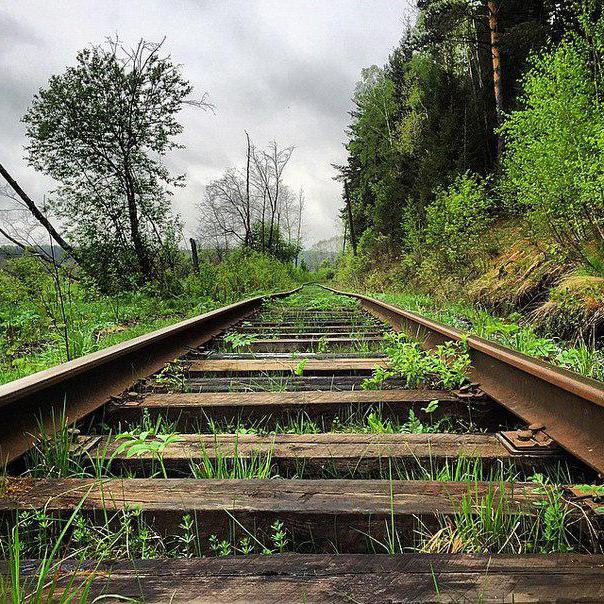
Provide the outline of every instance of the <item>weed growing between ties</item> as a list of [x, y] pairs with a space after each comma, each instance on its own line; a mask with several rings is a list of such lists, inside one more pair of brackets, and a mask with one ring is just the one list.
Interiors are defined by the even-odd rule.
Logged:
[[[87, 565], [85, 571], [80, 575], [77, 562], [80, 559], [73, 550], [67, 553], [70, 548], [69, 533], [73, 530], [74, 522], [79, 516], [82, 500], [68, 519], [55, 523], [52, 518], [40, 512], [31, 512], [36, 521], [41, 520], [40, 524], [35, 526], [32, 535], [30, 517], [18, 517], [17, 522], [8, 524], [5, 538], [0, 538], [0, 556], [8, 562], [8, 574], [0, 574], [0, 601], [17, 603], [26, 602], [56, 602], [60, 604], [84, 603], [89, 601], [89, 592], [99, 561]], [[67, 561], [74, 563], [72, 572], [59, 585], [62, 569]], [[31, 573], [31, 561], [25, 567], [24, 560], [33, 558], [38, 562], [35, 572]], [[51, 531], [55, 532], [51, 538], [48, 536]]]
[[189, 391], [188, 379], [182, 366], [177, 362], [171, 362], [154, 376], [154, 380], [155, 384], [170, 393], [181, 393]]
[[[56, 446], [48, 436], [44, 437], [45, 446], [36, 445], [35, 452], [27, 458], [25, 475], [36, 477], [84, 478], [88, 477], [105, 478], [120, 477], [129, 478], [145, 476], [151, 478], [190, 477], [202, 479], [339, 478], [389, 478], [384, 470], [386, 462], [396, 480], [475, 481], [506, 481], [526, 479], [530, 466], [487, 462], [472, 456], [461, 456], [443, 460], [434, 455], [408, 460], [384, 458], [367, 464], [361, 452], [357, 461], [348, 463], [325, 460], [319, 465], [301, 460], [283, 463], [274, 459], [274, 444], [267, 450], [254, 451], [238, 439], [244, 435], [273, 436], [280, 434], [316, 434], [328, 432], [356, 434], [426, 434], [450, 432], [456, 427], [463, 432], [463, 424], [453, 424], [449, 418], [421, 421], [411, 410], [406, 420], [384, 417], [379, 407], [367, 410], [350, 407], [349, 413], [333, 419], [330, 423], [312, 419], [304, 412], [269, 423], [267, 418], [252, 422], [237, 421], [227, 422], [209, 421], [207, 428], [216, 438], [210, 454], [205, 443], [191, 450], [190, 462], [183, 464], [169, 454], [185, 440], [185, 436], [175, 430], [175, 425], [159, 416], [153, 420], [146, 414], [140, 424], [130, 426], [129, 430], [108, 435], [99, 441], [95, 448], [83, 451], [71, 436], [65, 441], [65, 434], [74, 434], [66, 428], [57, 430]], [[567, 484], [573, 482], [570, 468], [552, 463], [545, 466], [550, 483]], [[234, 435], [231, 445], [222, 445], [218, 435]], [[424, 407], [424, 411], [435, 411], [438, 404], [434, 401]], [[44, 457], [43, 451], [49, 451], [48, 459]]]
[[75, 427], [67, 422], [64, 410], [57, 418], [53, 409], [49, 427], [45, 422], [38, 420], [37, 425], [39, 435], [33, 446], [25, 455], [25, 463], [28, 475], [38, 478], [63, 478], [75, 476], [85, 476], [86, 472], [84, 463], [81, 456], [75, 453], [78, 437], [78, 432]]
[[273, 464], [273, 454], [272, 450], [266, 453], [252, 451], [247, 454], [240, 454], [238, 440], [236, 438], [233, 451], [227, 454], [218, 447], [218, 441], [215, 442], [215, 455], [210, 457], [206, 449], [202, 447], [200, 460], [190, 460], [190, 471], [192, 476], [197, 479], [267, 479], [279, 476]]
[[432, 530], [421, 522], [417, 532], [417, 550], [424, 553], [470, 553], [477, 554], [494, 553], [509, 554], [538, 553], [542, 554], [575, 552], [602, 553], [602, 542], [598, 527], [576, 506], [566, 499], [562, 488], [554, 484], [542, 474], [536, 474], [530, 478], [536, 484], [535, 492], [541, 495], [530, 512], [519, 511], [512, 505], [510, 494], [512, 488], [511, 484], [491, 482], [487, 494], [479, 496], [469, 483], [467, 495], [463, 497], [457, 512], [452, 516], [439, 518], [439, 528]]
[[421, 386], [450, 389], [458, 388], [467, 381], [467, 373], [470, 367], [470, 359], [465, 342], [449, 342], [439, 346], [434, 350], [422, 350], [418, 342], [410, 341], [405, 334], [391, 332], [384, 335], [385, 345], [384, 351], [388, 358], [390, 368], [375, 368], [372, 377], [367, 379], [363, 384], [363, 389], [380, 389], [388, 378], [396, 378], [403, 379], [407, 388], [417, 388]]
[[[315, 540], [300, 527], [290, 527], [277, 518], [270, 526], [242, 521], [226, 510], [227, 524], [209, 527], [196, 513], [184, 513], [175, 529], [161, 532], [137, 509], [105, 513], [102, 524], [81, 512], [79, 506], [68, 519], [43, 510], [34, 510], [18, 513], [16, 522], [4, 526], [2, 532], [9, 535], [0, 542], [0, 554], [11, 561], [11, 574], [0, 581], [0, 593], [20, 589], [12, 569], [19, 569], [21, 559], [42, 559], [49, 581], [61, 562], [91, 560], [96, 563], [118, 559], [152, 559], [172, 557], [226, 556], [293, 552], [318, 553], [346, 553], [347, 547], [338, 546], [338, 529], [334, 526], [333, 536], [323, 535]], [[354, 544], [354, 550], [392, 554], [414, 551], [422, 553], [472, 553], [477, 554], [591, 552], [601, 552], [596, 529], [564, 496], [562, 490], [539, 475], [533, 477], [536, 491], [540, 496], [532, 510], [520, 510], [512, 503], [511, 494], [514, 485], [507, 473], [494, 472], [487, 493], [478, 495], [470, 478], [480, 478], [472, 468], [468, 477], [468, 490], [454, 514], [415, 518], [413, 538], [407, 532], [399, 534], [393, 481], [398, 479], [395, 468], [386, 463], [383, 478], [390, 481], [390, 513], [383, 523], [371, 523], [367, 532], [359, 531], [361, 539]]]
[[[217, 533], [209, 527], [194, 513], [184, 513], [174, 532], [159, 532], [139, 509], [104, 512], [102, 524], [80, 510], [83, 500], [68, 518], [42, 509], [18, 512], [15, 522], [6, 523], [2, 528], [7, 537], [0, 540], [0, 556], [10, 561], [8, 578], [0, 574], [0, 596], [10, 593], [33, 593], [40, 595], [57, 579], [61, 565], [69, 560], [77, 568], [78, 562], [93, 561], [97, 565], [106, 561], [125, 559], [141, 560], [175, 557], [189, 557], [284, 553], [291, 550], [289, 531], [281, 520], [275, 520], [268, 530], [246, 526], [225, 510], [230, 519], [226, 532]], [[23, 584], [20, 578], [23, 559], [40, 561], [39, 579], [44, 583]], [[86, 574], [87, 579], [73, 584], [73, 593], [79, 592], [93, 579]], [[23, 602], [27, 599], [13, 599], [14, 602]], [[72, 602], [68, 599], [59, 601]]]
[[409, 412], [397, 415], [387, 414], [379, 404], [363, 407], [356, 405], [350, 405], [339, 415], [330, 419], [323, 417], [312, 417], [305, 411], [274, 417], [268, 416], [252, 421], [241, 418], [236, 421], [223, 421], [212, 418], [208, 420], [208, 432], [214, 434], [252, 434], [263, 435], [286, 434], [315, 434], [327, 432], [338, 433], [383, 434], [423, 434], [443, 432], [456, 433], [466, 433], [474, 430], [462, 421], [447, 417], [433, 420], [433, 414], [439, 409], [439, 401], [432, 401], [422, 408], [423, 418], [419, 417], [411, 408]]

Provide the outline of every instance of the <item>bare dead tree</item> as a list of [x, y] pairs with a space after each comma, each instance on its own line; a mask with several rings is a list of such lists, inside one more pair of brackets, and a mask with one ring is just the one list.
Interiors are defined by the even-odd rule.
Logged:
[[[302, 242], [301, 237], [303, 217], [303, 213], [305, 204], [305, 197], [303, 188], [301, 187], [299, 191], [298, 199], [297, 226], [296, 243], [298, 250], [301, 250], [301, 246]], [[296, 260], [295, 264], [298, 265], [299, 253], [296, 256]]]
[[275, 234], [275, 227], [278, 216], [281, 188], [283, 183], [282, 179], [283, 173], [294, 151], [294, 146], [287, 147], [280, 149], [274, 140], [269, 146], [268, 151], [255, 151], [252, 157], [258, 178], [264, 191], [268, 205], [269, 217], [263, 216], [263, 224], [268, 222], [269, 230], [267, 244], [267, 251], [272, 252]]
[[227, 234], [230, 240], [245, 246], [251, 246], [253, 235], [253, 224], [257, 213], [253, 203], [253, 198], [249, 195], [246, 181], [237, 171], [230, 169], [222, 177], [213, 181], [207, 185], [205, 196], [199, 206], [205, 219], [210, 218], [209, 223], [206, 227], [218, 228], [223, 234]]
[[200, 239], [204, 245], [223, 249], [238, 246], [259, 249], [263, 252], [273, 252], [281, 229], [284, 229], [288, 243], [292, 243], [299, 229], [297, 219], [296, 196], [283, 184], [283, 173], [293, 151], [293, 147], [279, 148], [276, 142], [271, 143], [267, 150], [257, 150], [246, 130], [246, 163], [243, 172], [232, 168], [226, 171], [223, 176], [209, 183], [206, 187], [205, 195], [198, 205], [200, 213]]

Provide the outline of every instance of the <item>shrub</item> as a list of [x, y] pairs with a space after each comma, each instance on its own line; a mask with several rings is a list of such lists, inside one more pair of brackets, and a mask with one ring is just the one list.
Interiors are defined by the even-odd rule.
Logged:
[[592, 70], [590, 52], [596, 57], [604, 52], [604, 37], [595, 35], [592, 40], [594, 46], [590, 49], [584, 40], [566, 41], [555, 49], [541, 54], [533, 59], [531, 68], [524, 78], [521, 108], [508, 116], [501, 130], [506, 142], [506, 150], [503, 160], [505, 175], [503, 190], [510, 205], [520, 213], [525, 213], [537, 235], [557, 243], [573, 257], [588, 260], [584, 248], [586, 243], [594, 240], [604, 245], [604, 109], [597, 93], [603, 83], [598, 69]]
[[426, 223], [423, 231], [424, 243], [428, 256], [426, 260], [432, 265], [432, 269], [438, 274], [448, 274], [452, 272], [462, 277], [475, 273], [484, 266], [487, 254], [484, 234], [492, 221], [492, 203], [486, 191], [486, 181], [468, 172], [457, 178], [447, 190], [439, 190], [433, 202], [428, 205], [426, 212]]
[[590, 340], [600, 332], [604, 323], [604, 278], [597, 276], [574, 274], [566, 277], [555, 287], [550, 290], [548, 299], [536, 309], [532, 316], [536, 323], [551, 332], [573, 337], [581, 336]]
[[375, 389], [382, 388], [385, 380], [389, 378], [397, 378], [405, 380], [405, 388], [417, 388], [423, 385], [436, 388], [443, 388], [450, 389], [459, 387], [467, 381], [467, 373], [470, 367], [470, 359], [465, 342], [449, 342], [438, 346], [433, 350], [423, 350], [418, 342], [408, 340], [406, 334], [399, 333], [386, 333], [384, 337], [385, 343], [384, 351], [388, 357], [389, 365], [388, 369], [376, 368], [373, 372], [372, 377], [367, 379], [363, 383], [363, 389]]

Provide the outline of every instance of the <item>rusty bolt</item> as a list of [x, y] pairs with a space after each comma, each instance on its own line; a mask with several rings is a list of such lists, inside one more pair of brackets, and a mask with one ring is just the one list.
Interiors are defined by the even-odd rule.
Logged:
[[533, 432], [541, 431], [545, 429], [544, 425], [540, 423], [533, 423], [528, 426], [528, 431], [529, 429], [532, 433]]
[[130, 398], [135, 398], [139, 396], [139, 393], [134, 391], [131, 391], [127, 393], [127, 396]]
[[529, 430], [517, 430], [517, 436], [518, 440], [523, 441], [528, 441], [532, 439], [533, 435], [533, 433]]

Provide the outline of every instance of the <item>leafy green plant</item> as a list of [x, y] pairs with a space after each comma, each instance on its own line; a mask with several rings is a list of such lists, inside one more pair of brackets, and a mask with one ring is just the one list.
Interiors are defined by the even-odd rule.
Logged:
[[485, 234], [492, 220], [492, 202], [487, 193], [486, 187], [487, 183], [477, 176], [468, 172], [458, 177], [448, 189], [437, 191], [434, 199], [426, 209], [426, 222], [422, 229], [423, 246], [428, 257], [422, 261], [429, 266], [429, 270], [442, 274], [451, 272], [462, 277], [478, 272], [484, 267], [487, 257], [487, 240]]
[[72, 425], [68, 424], [64, 409], [57, 418], [53, 408], [49, 426], [43, 421], [39, 420], [37, 424], [39, 434], [33, 446], [27, 453], [25, 459], [28, 474], [34, 477], [55, 478], [80, 477], [87, 475], [85, 457], [77, 453], [77, 448], [79, 431]]
[[294, 369], [294, 374], [297, 376], [302, 376], [306, 365], [308, 361], [307, 357], [306, 359], [303, 359], [298, 363]]
[[277, 520], [271, 525], [272, 533], [271, 538], [273, 545], [278, 552], [283, 554], [288, 544], [287, 533], [285, 529], [282, 521]]
[[170, 392], [188, 392], [188, 382], [183, 367], [177, 362], [171, 362], [165, 367], [155, 376], [154, 380], [156, 384], [165, 388]]
[[602, 160], [603, 148], [601, 135], [604, 118], [600, 91], [603, 81], [600, 68], [593, 65], [594, 57], [600, 56], [604, 48], [601, 18], [599, 24], [591, 24], [585, 28], [592, 31], [584, 37], [575, 36], [533, 57], [530, 68], [524, 79], [520, 107], [507, 116], [501, 131], [506, 140], [504, 189], [511, 204], [526, 216], [537, 233], [558, 245], [564, 253], [589, 263], [590, 256], [587, 250], [591, 242], [604, 243], [604, 197], [602, 190], [604, 175]]
[[149, 455], [160, 464], [161, 473], [164, 478], [168, 478], [166, 468], [164, 462], [164, 453], [166, 448], [173, 444], [181, 441], [182, 437], [176, 433], [166, 434], [151, 430], [146, 430], [138, 432], [129, 432], [116, 434], [115, 441], [123, 441], [116, 449], [116, 454], [126, 453], [126, 458], [139, 457]]
[[258, 335], [238, 332], [230, 332], [224, 336], [223, 340], [227, 346], [226, 348], [236, 352], [246, 349], [258, 339]]
[[422, 385], [452, 389], [460, 386], [467, 381], [467, 372], [470, 366], [470, 360], [465, 342], [448, 342], [444, 345], [440, 345], [434, 350], [422, 350], [418, 342], [410, 342], [404, 334], [398, 333], [386, 333], [384, 337], [385, 343], [385, 350], [389, 363], [389, 368], [378, 368], [373, 371], [372, 377], [364, 381], [363, 389], [379, 389], [387, 378], [393, 378], [404, 379], [406, 388], [416, 388]]

